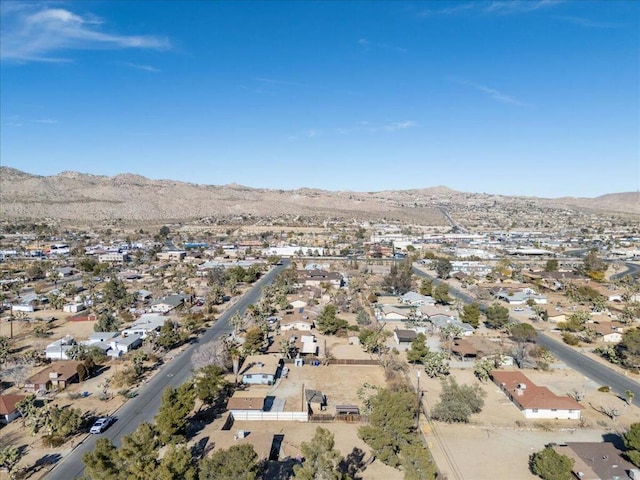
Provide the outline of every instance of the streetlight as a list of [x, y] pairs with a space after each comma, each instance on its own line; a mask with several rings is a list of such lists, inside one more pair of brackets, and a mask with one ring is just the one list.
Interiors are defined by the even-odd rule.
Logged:
[[417, 410], [416, 427], [419, 431], [419, 426], [420, 410], [421, 406], [420, 391], [420, 383], [421, 371], [417, 369], [416, 373], [417, 379]]

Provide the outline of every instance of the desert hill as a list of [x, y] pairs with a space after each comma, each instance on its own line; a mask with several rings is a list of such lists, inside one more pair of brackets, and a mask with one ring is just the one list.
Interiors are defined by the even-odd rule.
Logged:
[[393, 219], [436, 224], [447, 224], [437, 207], [442, 206], [455, 210], [475, 205], [492, 205], [497, 208], [501, 205], [519, 204], [552, 208], [575, 208], [603, 212], [640, 214], [640, 194], [636, 192], [606, 195], [591, 199], [581, 198], [543, 199], [457, 192], [443, 186], [414, 190], [370, 192], [329, 191], [307, 188], [291, 190], [257, 189], [234, 184], [221, 186], [203, 185], [167, 180], [155, 180], [132, 174], [125, 173], [111, 177], [72, 172], [65, 172], [52, 176], [36, 176], [8, 167], [0, 167], [0, 212], [4, 219], [28, 218], [33, 219], [51, 218], [59, 220], [98, 221], [120, 219], [124, 221], [185, 220], [218, 216], [250, 215], [257, 218], [284, 215], [300, 215], [324, 218], [367, 219]]

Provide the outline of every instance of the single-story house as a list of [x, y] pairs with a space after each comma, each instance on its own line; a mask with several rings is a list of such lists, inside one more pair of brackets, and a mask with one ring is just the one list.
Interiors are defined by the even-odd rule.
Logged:
[[150, 308], [152, 312], [161, 313], [166, 313], [179, 307], [183, 305], [185, 301], [185, 296], [176, 294], [175, 294], [157, 300], [151, 303]]
[[63, 307], [63, 312], [70, 313], [77, 313], [82, 311], [86, 309], [86, 306], [82, 303], [68, 303], [70, 304], [65, 304]]
[[337, 272], [330, 272], [323, 270], [297, 270], [298, 278], [298, 284], [301, 286], [307, 286], [318, 287], [322, 284], [326, 284], [334, 288], [340, 288], [343, 284], [343, 276]]
[[138, 302], [145, 303], [149, 301], [152, 297], [152, 292], [144, 289], [141, 289], [136, 292], [136, 299]]
[[57, 271], [57, 275], [61, 278], [69, 277], [73, 275], [74, 271], [73, 268], [69, 267], [62, 267], [55, 270]]
[[394, 331], [394, 338], [397, 344], [407, 343], [411, 343], [417, 336], [417, 332], [415, 330], [401, 329], [396, 328]]
[[110, 347], [107, 353], [108, 356], [116, 358], [142, 346], [143, 341], [141, 335], [133, 334], [134, 335], [121, 336], [117, 338], [112, 339], [109, 344]]
[[402, 304], [415, 306], [430, 305], [435, 305], [435, 300], [431, 296], [427, 296], [420, 294], [416, 292], [410, 291], [401, 296]]
[[402, 308], [390, 305], [382, 305], [376, 312], [377, 320], [396, 321], [407, 321], [410, 316], [410, 311], [406, 308]]
[[88, 346], [92, 346], [98, 344], [104, 343], [109, 344], [110, 341], [116, 337], [117, 337], [121, 334], [118, 332], [95, 332], [88, 336], [88, 340], [84, 343]]
[[280, 330], [283, 331], [293, 330], [306, 331], [311, 331], [313, 327], [314, 323], [310, 316], [310, 313], [314, 313], [311, 316], [315, 317], [316, 316], [315, 312], [307, 312], [302, 307], [297, 309], [294, 313], [285, 314], [280, 321]]
[[242, 372], [242, 383], [249, 384], [272, 385], [275, 381], [278, 369], [282, 360], [272, 355], [250, 355], [245, 360], [244, 364], [245, 368]]
[[258, 385], [254, 385], [246, 390], [237, 390], [233, 393], [232, 397], [228, 399], [227, 406], [228, 411], [266, 411], [266, 401], [268, 394], [269, 386], [262, 387]]
[[185, 258], [187, 253], [186, 250], [180, 250], [174, 249], [176, 250], [166, 249], [168, 250], [163, 250], [157, 253], [158, 260], [167, 261], [180, 261]]
[[82, 362], [68, 360], [57, 362], [47, 367], [26, 380], [24, 386], [25, 390], [34, 393], [56, 389], [60, 390], [66, 388], [67, 385], [78, 382], [78, 377], [77, 368]]
[[521, 371], [505, 371], [495, 370], [490, 373], [492, 379], [515, 405], [521, 410], [527, 419], [563, 419], [580, 420], [583, 406], [570, 396], [558, 396], [545, 387], [537, 386], [526, 377]]
[[0, 395], [0, 423], [7, 424], [14, 420], [20, 416], [20, 412], [16, 407], [17, 404], [25, 398], [25, 395], [7, 394], [9, 395]]
[[159, 332], [164, 323], [171, 319], [169, 317], [158, 314], [143, 314], [140, 318], [129, 327], [121, 332], [123, 336], [136, 335], [140, 335], [143, 339], [155, 332]]
[[597, 340], [602, 341], [606, 343], [618, 343], [622, 341], [623, 328], [621, 324], [617, 322], [602, 322], [598, 322], [587, 325], [595, 331]]
[[509, 305], [521, 305], [526, 304], [528, 300], [533, 300], [536, 304], [541, 305], [547, 304], [547, 297], [537, 293], [532, 289], [528, 288], [525, 288], [517, 292], [508, 292], [504, 290], [500, 290], [494, 295], [499, 299], [506, 301]]
[[98, 263], [124, 263], [128, 258], [128, 254], [123, 252], [107, 252], [98, 255]]
[[[554, 445], [552, 448], [561, 455], [565, 455], [574, 460], [572, 468], [572, 472], [576, 479], [585, 480], [616, 479], [621, 480], [628, 480], [637, 479], [640, 472], [636, 467], [624, 458], [623, 453], [612, 442], [568, 442], [563, 445]], [[634, 471], [633, 475], [630, 471]]]
[[470, 324], [462, 322], [458, 319], [456, 317], [438, 314], [427, 317], [427, 319], [433, 326], [436, 331], [439, 331], [443, 328], [450, 326], [456, 327], [459, 331], [460, 336], [472, 336], [475, 330]]
[[11, 305], [11, 311], [14, 312], [20, 312], [31, 313], [35, 311], [35, 309], [34, 305], [25, 303], [20, 303], [22, 304], [15, 304]]
[[315, 336], [313, 335], [301, 335], [300, 339], [302, 344], [302, 348], [298, 352], [303, 355], [312, 355], [314, 356], [318, 354], [319, 346]]
[[67, 354], [67, 351], [77, 345], [77, 343], [73, 337], [68, 335], [51, 343], [45, 348], [45, 357], [51, 360], [70, 360]]
[[307, 302], [306, 302], [302, 300], [295, 300], [290, 303], [291, 306], [295, 309], [305, 308], [307, 306]]

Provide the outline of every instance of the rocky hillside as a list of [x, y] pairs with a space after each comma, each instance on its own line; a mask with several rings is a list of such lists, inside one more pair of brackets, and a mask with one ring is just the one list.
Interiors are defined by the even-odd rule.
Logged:
[[[86, 222], [120, 219], [124, 221], [185, 220], [217, 216], [250, 215], [254, 217], [272, 217], [280, 215], [302, 215], [323, 218], [406, 220], [434, 225], [447, 223], [436, 205], [458, 206], [462, 207], [486, 201], [486, 194], [461, 193], [442, 187], [413, 190], [374, 192], [336, 192], [313, 189], [283, 190], [255, 189], [233, 184], [222, 186], [200, 185], [167, 180], [153, 180], [137, 175], [123, 174], [112, 177], [66, 172], [53, 176], [36, 176], [7, 167], [0, 167], [0, 211], [2, 218], [42, 219], [48, 218]], [[595, 211], [640, 214], [640, 197], [638, 193], [624, 193], [604, 196], [592, 199], [526, 199], [527, 204], [538, 204], [548, 207], [570, 207]], [[491, 200], [496, 206], [523, 202], [523, 197], [491, 196]]]

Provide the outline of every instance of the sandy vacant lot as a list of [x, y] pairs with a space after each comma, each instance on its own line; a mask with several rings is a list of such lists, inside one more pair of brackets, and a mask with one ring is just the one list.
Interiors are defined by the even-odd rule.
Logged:
[[[604, 437], [624, 432], [632, 422], [640, 422], [640, 409], [629, 405], [613, 394], [596, 391], [599, 386], [574, 371], [562, 369], [549, 372], [530, 370], [524, 372], [536, 385], [547, 386], [555, 393], [561, 395], [576, 390], [585, 392], [583, 416], [584, 421], [526, 420], [523, 415], [506, 397], [494, 383], [488, 383], [481, 385], [486, 395], [484, 411], [473, 417], [469, 425], [449, 425], [437, 422], [429, 423], [425, 420], [422, 426], [437, 464], [441, 470], [450, 480], [463, 479], [481, 480], [537, 478], [528, 471], [528, 459], [530, 454], [543, 448], [547, 444], [553, 442], [560, 443], [570, 441], [602, 441]], [[425, 379], [423, 374], [420, 388], [425, 390], [424, 403], [428, 411], [438, 400], [440, 389], [439, 380]], [[460, 384], [478, 383], [471, 370], [457, 370], [452, 372]], [[616, 406], [622, 415], [614, 422], [593, 408], [600, 406]]]

